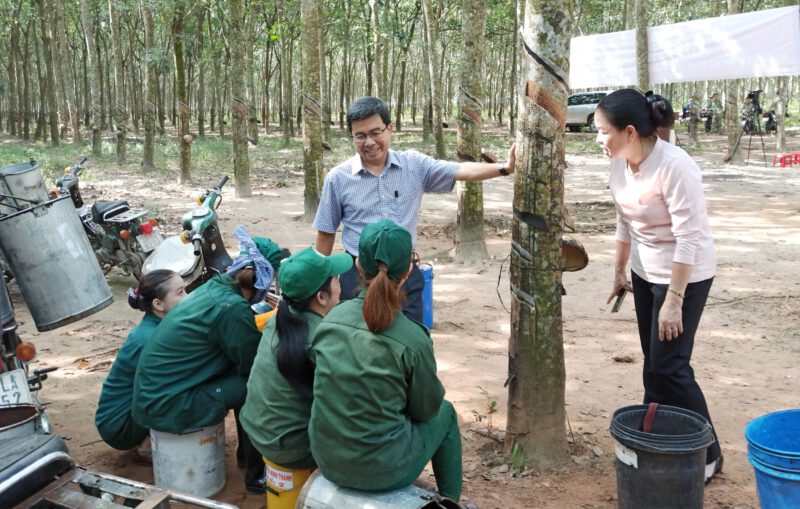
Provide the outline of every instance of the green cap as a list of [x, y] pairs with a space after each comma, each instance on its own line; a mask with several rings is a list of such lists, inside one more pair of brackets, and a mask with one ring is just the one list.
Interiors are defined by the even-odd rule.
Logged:
[[349, 254], [343, 253], [327, 256], [321, 254], [313, 248], [309, 247], [285, 259], [281, 264], [280, 283], [282, 293], [291, 299], [303, 301], [315, 294], [328, 278], [339, 275], [349, 270], [353, 264], [353, 259]]
[[364, 228], [359, 239], [359, 254], [358, 259], [361, 266], [368, 276], [375, 276], [379, 273], [378, 262], [383, 262], [388, 268], [388, 275], [392, 280], [397, 281], [408, 271], [412, 257], [412, 240], [409, 232], [391, 220], [383, 219]]
[[272, 266], [276, 274], [278, 273], [280, 268], [283, 257], [281, 248], [274, 242], [271, 239], [263, 237], [253, 237], [252, 239], [261, 254]]

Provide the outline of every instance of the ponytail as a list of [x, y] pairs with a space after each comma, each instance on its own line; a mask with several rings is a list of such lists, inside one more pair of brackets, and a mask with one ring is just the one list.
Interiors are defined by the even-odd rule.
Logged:
[[146, 312], [153, 312], [152, 304], [154, 300], [158, 299], [163, 300], [166, 296], [169, 290], [167, 283], [178, 273], [173, 271], [164, 269], [158, 269], [150, 272], [142, 277], [137, 288], [130, 288], [127, 295], [129, 305], [134, 309]]
[[370, 331], [374, 333], [381, 333], [390, 327], [394, 321], [396, 312], [401, 309], [405, 296], [400, 290], [400, 283], [396, 282], [389, 278], [386, 264], [378, 262], [378, 272], [376, 276], [366, 280], [367, 290], [362, 310], [363, 317]]
[[298, 396], [305, 399], [311, 399], [313, 394], [314, 366], [309, 357], [307, 348], [308, 340], [308, 323], [302, 312], [308, 310], [310, 302], [315, 298], [318, 292], [331, 293], [331, 278], [328, 278], [318, 290], [308, 298], [302, 301], [291, 299], [284, 294], [280, 303], [275, 317], [278, 342], [275, 348], [278, 369], [280, 373], [288, 382]]

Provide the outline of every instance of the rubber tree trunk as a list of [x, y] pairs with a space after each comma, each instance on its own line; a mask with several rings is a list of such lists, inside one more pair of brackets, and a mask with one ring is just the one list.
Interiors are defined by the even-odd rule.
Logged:
[[89, 84], [87, 91], [89, 98], [91, 114], [92, 153], [94, 157], [100, 157], [102, 150], [102, 139], [101, 132], [102, 114], [100, 105], [101, 99], [101, 77], [98, 62], [97, 52], [93, 35], [93, 26], [91, 20], [91, 14], [89, 9], [88, 0], [80, 0], [81, 14], [81, 20], [84, 33], [90, 76], [88, 80]]
[[[475, 162], [480, 160], [483, 105], [483, 90], [485, 42], [484, 38], [486, 13], [485, 0], [464, 0], [463, 6], [462, 29], [463, 46], [461, 59], [459, 97], [458, 96], [459, 114], [457, 140], [458, 161]], [[460, 262], [471, 263], [487, 258], [488, 254], [486, 248], [483, 225], [484, 221], [483, 190], [482, 182], [457, 182], [458, 201], [457, 232], [455, 251], [456, 260]]]
[[446, 158], [446, 151], [444, 141], [442, 108], [443, 108], [441, 79], [441, 75], [436, 72], [437, 67], [438, 41], [438, 23], [431, 4], [431, 0], [422, 0], [423, 12], [427, 29], [426, 32], [426, 60], [430, 83], [430, 89], [432, 113], [431, 117], [434, 139], [436, 150], [436, 157], [442, 159]]
[[116, 138], [116, 149], [117, 163], [122, 164], [126, 162], [126, 142], [128, 113], [127, 109], [126, 90], [123, 61], [122, 45], [119, 26], [120, 22], [118, 15], [116, 3], [119, 0], [108, 0], [109, 16], [109, 21], [111, 26], [112, 38], [112, 45], [114, 56], [114, 102], [112, 108], [112, 114], [115, 120]]
[[77, 105], [79, 92], [73, 75], [74, 67], [71, 63], [70, 50], [66, 38], [66, 31], [63, 10], [63, 3], [59, 0], [49, 0], [51, 11], [55, 14], [56, 32], [58, 39], [58, 57], [57, 59], [60, 77], [64, 84], [64, 110], [68, 114], [72, 132], [72, 141], [75, 148], [80, 150], [82, 137], [80, 130], [79, 117]]
[[647, 0], [635, 0], [636, 28], [637, 62], [637, 76], [638, 86], [643, 92], [649, 90], [650, 83], [649, 74], [649, 58], [647, 32]]
[[563, 183], [565, 166], [564, 134], [568, 93], [569, 51], [573, 5], [571, 0], [526, 0], [521, 47], [521, 66], [523, 81], [519, 105], [521, 130], [517, 135], [517, 158], [513, 206], [514, 214], [510, 270], [511, 286], [511, 335], [509, 343], [508, 419], [505, 449], [527, 465], [544, 467], [562, 463], [569, 458], [565, 427], [565, 373], [561, 306], [562, 284], [560, 239], [563, 228]]
[[776, 138], [776, 148], [778, 153], [786, 152], [785, 118], [787, 99], [787, 76], [777, 78], [777, 87], [776, 91], [777, 99], [775, 107], [775, 112], [777, 125]]
[[54, 71], [52, 33], [49, 29], [48, 17], [52, 16], [52, 10], [45, 10], [44, 0], [37, 0], [37, 5], [39, 13], [42, 37], [42, 45], [45, 62], [45, 71], [47, 88], [46, 93], [46, 97], [51, 143], [54, 146], [58, 146], [60, 142], [60, 135], [58, 125], [58, 111], [56, 103], [56, 81]]
[[281, 39], [281, 55], [280, 62], [281, 68], [282, 96], [280, 117], [284, 148], [288, 147], [293, 134], [291, 125], [292, 109], [292, 75], [291, 62], [292, 42], [288, 33], [285, 29]]
[[[330, 134], [331, 114], [330, 105], [331, 91], [329, 79], [329, 73], [332, 72], [332, 66], [326, 65], [326, 38], [320, 34], [318, 38], [319, 46], [320, 88], [320, 92], [322, 115], [321, 121], [322, 135], [322, 139], [326, 141], [330, 141]], [[316, 2], [318, 11], [316, 15], [318, 20], [324, 19], [323, 2]]]
[[304, 201], [304, 214], [306, 221], [312, 222], [318, 207], [324, 174], [323, 162], [321, 130], [322, 109], [320, 91], [320, 35], [319, 0], [301, 0], [301, 32], [303, 52], [302, 68], [303, 94], [302, 104], [303, 108], [302, 120], [303, 124], [303, 162], [305, 178]]
[[179, 144], [180, 164], [180, 170], [178, 182], [183, 185], [191, 180], [191, 144], [193, 140], [189, 132], [190, 109], [186, 81], [186, 75], [184, 45], [185, 4], [183, 0], [177, 0], [172, 23], [172, 30], [175, 70], [175, 88], [177, 104]]
[[[728, 148], [728, 153], [731, 158], [731, 162], [739, 162], [743, 161], [742, 150], [736, 148], [737, 142], [741, 134], [742, 129], [739, 122], [739, 111], [740, 109], [738, 89], [738, 80], [725, 80], [726, 97], [725, 112], [725, 126], [727, 134]], [[739, 10], [739, 0], [728, 0], [728, 15], [738, 14]]]
[[146, 66], [145, 75], [145, 102], [143, 123], [145, 132], [144, 137], [142, 169], [146, 171], [155, 170], [154, 153], [154, 148], [156, 124], [158, 87], [157, 64], [155, 57], [155, 39], [153, 13], [149, 2], [142, 0], [140, 4], [141, 11], [144, 22]]
[[372, 79], [374, 94], [383, 100], [388, 100], [388, 97], [384, 97], [385, 90], [385, 84], [382, 80], [381, 65], [382, 55], [384, 50], [380, 25], [380, 3], [376, 0], [369, 0], [371, 19], [371, 30], [373, 50], [372, 59]]
[[206, 13], [209, 8], [209, 3], [205, 1], [199, 9], [198, 18], [198, 27], [197, 36], [198, 46], [197, 51], [199, 63], [198, 78], [197, 105], [197, 118], [198, 136], [205, 137], [206, 92], [206, 80], [207, 60], [204, 53], [205, 33], [205, 17]]
[[242, 13], [242, 0], [231, 0], [230, 5], [230, 20], [231, 44], [230, 48], [232, 72], [231, 77], [231, 107], [233, 126], [232, 132], [234, 159], [235, 188], [237, 197], [247, 197], [252, 196], [250, 177], [250, 166], [247, 141], [248, 117], [248, 109], [245, 97], [245, 72], [246, 68], [245, 55], [244, 19]]

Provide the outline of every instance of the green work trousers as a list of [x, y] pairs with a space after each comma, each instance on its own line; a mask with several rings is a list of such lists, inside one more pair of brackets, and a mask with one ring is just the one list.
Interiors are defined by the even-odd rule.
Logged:
[[422, 450], [408, 471], [401, 478], [395, 486], [390, 487], [387, 491], [403, 488], [413, 483], [420, 475], [429, 460], [431, 461], [440, 495], [458, 501], [461, 495], [462, 487], [462, 457], [461, 438], [455, 411], [451, 403], [447, 400], [443, 400], [437, 415], [428, 421], [413, 423], [414, 432], [419, 435], [422, 445]]

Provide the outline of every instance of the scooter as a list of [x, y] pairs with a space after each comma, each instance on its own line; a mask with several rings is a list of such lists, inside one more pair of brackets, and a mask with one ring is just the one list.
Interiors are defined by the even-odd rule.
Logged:
[[156, 227], [158, 222], [154, 219], [142, 220], [149, 212], [143, 208], [131, 209], [127, 201], [99, 201], [88, 207], [83, 201], [80, 193], [79, 178], [87, 158], [82, 156], [75, 166], [66, 168], [63, 175], [56, 180], [57, 195], [69, 194], [82, 222], [86, 233], [101, 267], [106, 274], [114, 267], [118, 267], [127, 275], [131, 275], [138, 280], [142, 275], [142, 266], [146, 256], [160, 245], [163, 240]]
[[216, 275], [223, 273], [234, 262], [226, 251], [218, 224], [216, 211], [222, 202], [221, 190], [230, 178], [224, 175], [217, 185], [205, 191], [197, 200], [197, 206], [185, 214], [182, 220], [183, 231], [178, 235], [168, 238], [156, 247], [144, 262], [143, 270], [145, 274], [156, 269], [168, 269], [177, 272], [184, 280], [188, 293]]
[[49, 373], [58, 368], [52, 367], [30, 371], [28, 363], [36, 357], [36, 349], [33, 343], [22, 341], [17, 333], [18, 324], [15, 320], [14, 309], [4, 280], [0, 278], [0, 351], [0, 439], [37, 434], [51, 434], [51, 424], [36, 393], [42, 388], [42, 382], [47, 379]]

